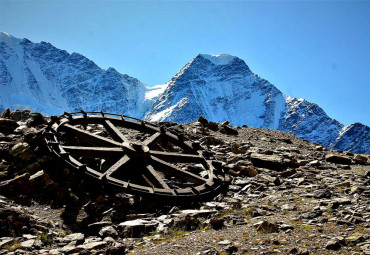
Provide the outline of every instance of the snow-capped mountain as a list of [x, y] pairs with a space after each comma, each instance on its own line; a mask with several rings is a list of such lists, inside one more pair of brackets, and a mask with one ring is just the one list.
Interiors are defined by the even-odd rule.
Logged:
[[160, 121], [188, 122], [202, 116], [212, 121], [221, 122], [228, 120], [233, 125], [246, 125], [280, 130], [323, 145], [340, 150], [349, 150], [359, 153], [370, 153], [370, 128], [360, 123], [345, 127], [337, 121], [327, 116], [322, 108], [305, 100], [286, 96], [273, 85], [252, 72], [242, 59], [226, 54], [214, 55], [200, 54], [193, 59], [166, 84], [148, 87], [137, 79], [118, 72], [113, 68], [101, 69], [92, 61], [77, 53], [70, 54], [45, 42], [33, 43], [26, 39], [17, 39], [5, 33], [0, 33], [0, 110], [7, 107], [14, 109], [28, 109], [48, 114], [59, 114], [65, 111], [93, 110], [120, 113], [147, 120]]
[[59, 114], [65, 111], [78, 111], [82, 109], [125, 113], [131, 116], [141, 118], [151, 105], [155, 96], [162, 90], [158, 87], [150, 88], [135, 78], [117, 72], [114, 68], [102, 69], [89, 59], [77, 53], [70, 54], [63, 50], [57, 49], [49, 43], [33, 43], [26, 39], [17, 39], [5, 33], [0, 33], [0, 86], [1, 90], [0, 99], [0, 108], [6, 107], [31, 110], [49, 114]]
[[168, 83], [164, 92], [154, 103], [152, 108], [145, 116], [146, 120], [161, 121], [188, 122], [202, 116], [212, 121], [221, 122], [228, 120], [234, 125], [244, 125], [281, 130], [301, 138], [340, 150], [350, 150], [361, 153], [370, 153], [370, 136], [369, 127], [362, 124], [355, 124], [347, 127], [327, 115], [321, 107], [305, 100], [286, 96], [269, 82], [252, 73], [243, 60], [226, 54], [214, 55], [199, 54], [180, 70]]

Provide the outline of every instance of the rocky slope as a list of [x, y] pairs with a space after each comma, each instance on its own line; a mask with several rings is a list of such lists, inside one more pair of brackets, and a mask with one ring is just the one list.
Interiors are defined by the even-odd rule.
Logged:
[[125, 74], [118, 73], [114, 68], [102, 69], [92, 61], [77, 53], [70, 54], [63, 50], [59, 50], [47, 42], [33, 43], [26, 39], [17, 39], [5, 33], [0, 33], [0, 85], [2, 93], [0, 95], [0, 111], [9, 106], [12, 109], [27, 109], [50, 114], [59, 114], [65, 111], [87, 110], [120, 113], [152, 121], [172, 121], [185, 123], [194, 120], [201, 116], [217, 122], [229, 121], [234, 125], [245, 125], [280, 130], [328, 147], [360, 153], [370, 153], [370, 142], [369, 127], [358, 123], [345, 127], [337, 121], [331, 118], [317, 105], [302, 99], [292, 98], [283, 94], [272, 84], [253, 73], [242, 59], [225, 54], [215, 55], [200, 54], [192, 60], [166, 84], [149, 88], [138, 80]]
[[276, 130], [247, 127], [231, 127], [227, 122], [222, 124], [212, 122], [203, 118], [187, 124], [160, 123], [174, 132], [184, 133], [186, 139], [198, 141], [210, 159], [219, 161], [222, 167], [218, 175], [228, 184], [223, 192], [213, 199], [180, 206], [160, 205], [144, 199], [98, 186], [85, 176], [68, 168], [48, 152], [43, 140], [42, 133], [49, 119], [39, 114], [26, 111], [5, 111], [0, 117], [0, 254], [205, 254], [370, 254], [370, 155], [364, 155], [334, 151]]

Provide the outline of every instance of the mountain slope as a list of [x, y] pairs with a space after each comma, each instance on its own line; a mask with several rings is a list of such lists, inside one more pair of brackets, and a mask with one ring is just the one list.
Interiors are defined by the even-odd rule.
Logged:
[[48, 114], [59, 114], [65, 111], [79, 111], [79, 109], [120, 113], [153, 121], [189, 122], [203, 116], [212, 121], [221, 122], [228, 120], [233, 125], [245, 125], [280, 130], [319, 144], [340, 150], [349, 150], [360, 153], [370, 153], [370, 128], [360, 123], [356, 123], [347, 127], [327, 115], [322, 108], [303, 99], [293, 98], [285, 95], [272, 84], [253, 73], [242, 59], [226, 54], [215, 55], [199, 54], [186, 65], [167, 84], [148, 87], [137, 79], [120, 73], [113, 68], [101, 69], [92, 61], [77, 53], [70, 54], [64, 50], [57, 49], [49, 43], [34, 43], [26, 39], [17, 39], [5, 33], [0, 33], [0, 111], [9, 106], [12, 109], [28, 109]]
[[121, 74], [113, 68], [103, 70], [92, 61], [77, 53], [70, 54], [63, 50], [59, 50], [47, 42], [33, 43], [26, 39], [21, 40], [4, 33], [0, 33], [0, 86], [3, 92], [0, 96], [0, 106], [13, 108], [26, 109], [43, 112], [50, 114], [59, 114], [65, 111], [77, 111], [81, 109], [124, 113], [132, 116], [141, 118], [144, 112], [151, 106], [152, 98], [146, 97], [146, 93], [156, 89], [150, 88], [136, 79], [125, 74]]
[[369, 141], [370, 137], [367, 125], [360, 128], [353, 127], [349, 128], [328, 116], [322, 108], [305, 100], [286, 96], [270, 83], [254, 74], [250, 70], [243, 60], [226, 54], [214, 55], [199, 54], [169, 81], [166, 90], [154, 103], [152, 109], [145, 116], [146, 120], [161, 121], [188, 122], [202, 116], [216, 122], [230, 121], [231, 125], [244, 125], [273, 129], [277, 129], [307, 140], [342, 150], [350, 150], [363, 153], [370, 153]]
[[[263, 127], [276, 129], [279, 125], [280, 116], [285, 106], [285, 99], [281, 92], [276, 88], [266, 81], [253, 74], [245, 63], [241, 59], [224, 54], [219, 56], [223, 60], [212, 62], [207, 55], [199, 55], [191, 61], [177, 74], [171, 79], [166, 90], [154, 103], [151, 111], [147, 113], [146, 119], [156, 121], [166, 120], [180, 122], [188, 122], [192, 120], [196, 120], [201, 115], [211, 120], [221, 122], [226, 120], [230, 121], [233, 125], [240, 125], [245, 124], [258, 127]], [[267, 111], [269, 115], [265, 115]]]

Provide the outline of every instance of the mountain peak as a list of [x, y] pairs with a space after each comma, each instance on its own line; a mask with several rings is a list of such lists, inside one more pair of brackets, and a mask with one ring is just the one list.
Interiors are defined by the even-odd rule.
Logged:
[[237, 57], [227, 54], [209, 55], [211, 54], [200, 54], [198, 55], [212, 62], [213, 64], [218, 65], [226, 65], [230, 63], [233, 59], [237, 58]]
[[2, 41], [8, 43], [13, 42], [20, 41], [20, 39], [16, 38], [5, 32], [0, 32], [0, 41]]

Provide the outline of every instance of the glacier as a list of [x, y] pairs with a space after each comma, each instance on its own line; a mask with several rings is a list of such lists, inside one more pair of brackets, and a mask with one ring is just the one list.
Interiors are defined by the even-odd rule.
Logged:
[[358, 153], [370, 153], [370, 128], [360, 123], [345, 126], [336, 120], [329, 117], [321, 107], [306, 100], [285, 95], [277, 88], [266, 80], [253, 73], [244, 61], [238, 57], [223, 53], [218, 55], [200, 54], [190, 61], [166, 83], [150, 87], [131, 76], [120, 73], [113, 68], [103, 69], [81, 54], [68, 52], [57, 48], [46, 42], [34, 43], [26, 39], [19, 39], [1, 31], [0, 38], [0, 110], [7, 108], [16, 109], [27, 109], [45, 114], [60, 114], [66, 111], [101, 111], [124, 114], [150, 121], [170, 121], [182, 123], [196, 120], [201, 116], [216, 122], [228, 121], [234, 126], [243, 125], [280, 130], [310, 141], [319, 143], [327, 147], [339, 150], [347, 150]]

